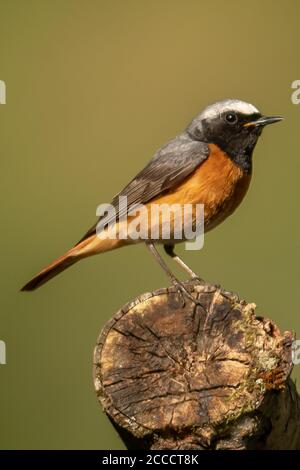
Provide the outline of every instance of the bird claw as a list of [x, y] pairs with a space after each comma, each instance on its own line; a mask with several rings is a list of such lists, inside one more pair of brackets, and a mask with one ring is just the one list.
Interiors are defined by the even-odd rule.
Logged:
[[203, 280], [205, 279], [203, 279], [197, 275], [195, 274], [191, 276], [191, 281], [195, 281], [201, 284], [206, 282]]
[[177, 281], [174, 281], [173, 285], [176, 287], [181, 298], [182, 308], [184, 308], [186, 304], [185, 299], [185, 297], [192, 301], [195, 305], [200, 306], [202, 307], [205, 312], [206, 312], [206, 309], [199, 299], [195, 298], [186, 288], [183, 284]]

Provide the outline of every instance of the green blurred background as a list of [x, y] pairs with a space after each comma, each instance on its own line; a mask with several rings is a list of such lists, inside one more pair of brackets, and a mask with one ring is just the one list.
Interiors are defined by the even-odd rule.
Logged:
[[[79, 448], [118, 449], [122, 444], [102, 412], [94, 394], [92, 379], [92, 352], [99, 332], [107, 320], [125, 303], [139, 294], [167, 285], [164, 274], [143, 246], [131, 247], [83, 261], [34, 293], [19, 293], [19, 288], [35, 273], [71, 246], [94, 223], [97, 204], [108, 202], [144, 165], [158, 147], [182, 130], [195, 114], [212, 101], [230, 97], [252, 102], [267, 114], [280, 114], [286, 118], [284, 122], [266, 130], [255, 151], [253, 181], [246, 199], [234, 215], [206, 237], [202, 252], [179, 250], [189, 264], [206, 279], [238, 292], [241, 297], [258, 304], [258, 313], [273, 318], [282, 329], [300, 330], [300, 321], [296, 301], [299, 288], [299, 183], [300, 157], [298, 148], [300, 107], [291, 103], [291, 82], [300, 78], [299, 57], [299, 0], [206, 1], [70, 0], [0, 0], [0, 77], [7, 85], [7, 104], [0, 107], [1, 189], [1, 297], [0, 338], [7, 344], [7, 365], [0, 366], [0, 448]], [[295, 366], [293, 377], [300, 376], [300, 366]]]

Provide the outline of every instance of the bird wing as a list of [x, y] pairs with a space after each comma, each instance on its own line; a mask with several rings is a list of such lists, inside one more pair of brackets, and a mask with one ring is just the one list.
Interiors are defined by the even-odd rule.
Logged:
[[[193, 140], [190, 137], [181, 135], [172, 140], [160, 149], [152, 158], [145, 168], [138, 173], [130, 182], [126, 187], [113, 198], [112, 203], [116, 211], [116, 221], [127, 214], [129, 209], [136, 204], [144, 204], [168, 190], [177, 186], [203, 162], [207, 159], [209, 152], [208, 145], [202, 142]], [[106, 217], [103, 227], [101, 227], [101, 216], [98, 221], [84, 236], [78, 243], [96, 233], [96, 226], [98, 231], [105, 227], [113, 220]], [[127, 196], [127, 211], [124, 206], [119, 207], [119, 196]]]

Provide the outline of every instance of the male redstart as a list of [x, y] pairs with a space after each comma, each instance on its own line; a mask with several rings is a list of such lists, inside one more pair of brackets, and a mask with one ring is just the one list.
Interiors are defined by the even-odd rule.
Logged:
[[[255, 106], [242, 101], [230, 99], [212, 104], [194, 118], [184, 131], [157, 151], [146, 167], [112, 200], [116, 215], [114, 225], [115, 233], [119, 234], [124, 225], [135, 218], [127, 212], [130, 208], [138, 204], [144, 204], [149, 214], [150, 230], [152, 221], [150, 215], [152, 204], [182, 205], [188, 204], [193, 206], [204, 204], [204, 230], [209, 231], [233, 213], [247, 192], [251, 178], [252, 168], [252, 153], [264, 126], [280, 121], [282, 118], [277, 116], [267, 117], [262, 115]], [[178, 290], [194, 300], [181, 281], [176, 278], [164, 261], [155, 246], [156, 242], [163, 243], [166, 252], [193, 278], [198, 278], [195, 274], [174, 251], [174, 244], [184, 240], [184, 235], [181, 239], [175, 238], [172, 230], [167, 238], [154, 239], [149, 238], [145, 239], [121, 238], [108, 236], [109, 230], [108, 226], [103, 226], [99, 233], [97, 222], [75, 246], [40, 272], [22, 288], [23, 292], [34, 290], [67, 268], [83, 258], [137, 242], [144, 242], [155, 257]], [[128, 207], [126, 215], [119, 203], [119, 196], [126, 196]], [[165, 222], [162, 215], [159, 219], [160, 230]], [[190, 224], [195, 225], [195, 210]]]

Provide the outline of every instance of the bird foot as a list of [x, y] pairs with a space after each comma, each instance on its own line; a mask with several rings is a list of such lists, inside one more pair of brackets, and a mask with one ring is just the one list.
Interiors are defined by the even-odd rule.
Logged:
[[192, 294], [192, 293], [188, 291], [184, 284], [177, 280], [175, 281], [173, 281], [173, 285], [176, 287], [179, 294], [181, 298], [181, 305], [183, 309], [186, 305], [185, 298], [187, 298], [192, 301], [195, 305], [200, 306], [204, 309], [205, 313], [206, 311], [206, 309], [199, 299], [195, 298]]

